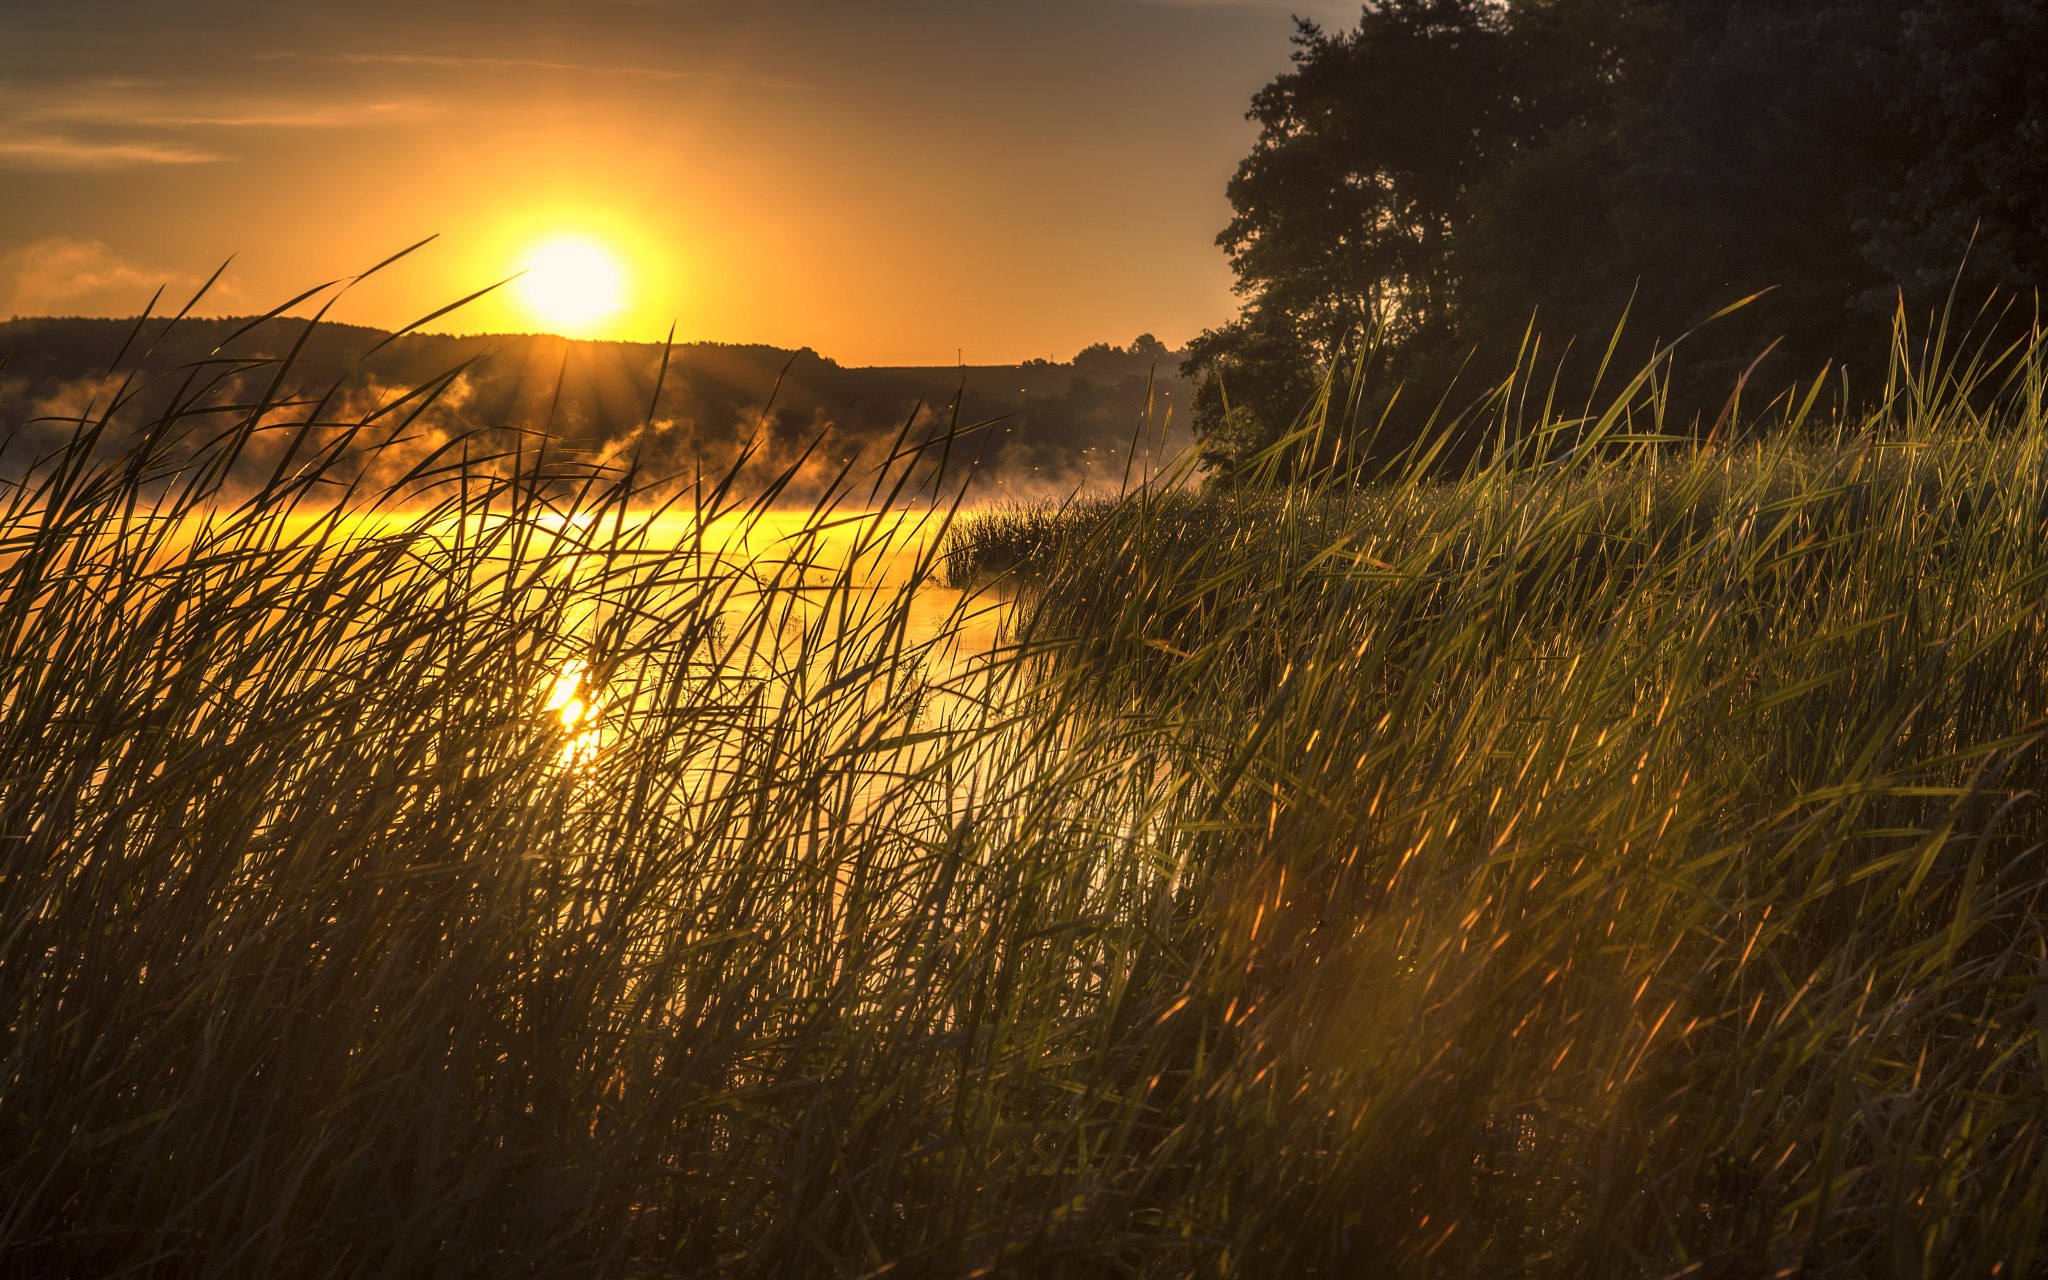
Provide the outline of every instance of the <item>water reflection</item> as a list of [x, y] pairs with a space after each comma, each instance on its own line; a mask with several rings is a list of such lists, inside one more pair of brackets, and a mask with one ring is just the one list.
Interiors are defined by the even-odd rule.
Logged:
[[582, 766], [595, 756], [601, 745], [601, 732], [598, 721], [602, 702], [602, 691], [589, 686], [589, 665], [580, 659], [567, 664], [557, 675], [547, 703], [547, 710], [558, 714], [563, 731], [568, 737], [558, 756], [559, 762], [570, 767]]
[[548, 569], [541, 577], [556, 621], [542, 665], [546, 710], [565, 738], [556, 760], [583, 769], [626, 735], [666, 684], [667, 659], [620, 657], [613, 622], [623, 612], [646, 618], [711, 616], [710, 642], [691, 651], [689, 682], [712, 702], [749, 703], [768, 721], [822, 699], [837, 704], [834, 719], [860, 704], [887, 720], [907, 714], [917, 728], [940, 730], [986, 711], [975, 674], [997, 653], [1012, 606], [1007, 600], [946, 587], [936, 575], [937, 545], [948, 523], [941, 512], [815, 514], [799, 511], [735, 514], [704, 522], [682, 515], [635, 520], [570, 512], [548, 517], [539, 533]]

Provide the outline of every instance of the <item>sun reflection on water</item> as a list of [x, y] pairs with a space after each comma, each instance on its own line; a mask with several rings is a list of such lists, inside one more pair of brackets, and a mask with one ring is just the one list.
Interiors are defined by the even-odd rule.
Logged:
[[[733, 579], [740, 585], [718, 593], [716, 633], [727, 639], [691, 658], [705, 680], [771, 703], [785, 697], [800, 699], [840, 678], [849, 648], [893, 632], [899, 653], [887, 662], [870, 653], [878, 697], [909, 682], [922, 687], [916, 719], [928, 731], [979, 705], [966, 690], [969, 672], [994, 660], [1012, 604], [1005, 596], [980, 597], [934, 580], [929, 547], [944, 525], [934, 513], [856, 513], [821, 523], [815, 513], [771, 511], [712, 521], [674, 515], [645, 520], [571, 509], [527, 517], [552, 567], [539, 587], [561, 611], [546, 628], [553, 638], [540, 661], [541, 717], [560, 747], [552, 749], [555, 767], [593, 776], [601, 752], [635, 741], [649, 710], [644, 663], [631, 657], [595, 664], [590, 656], [614, 599], [647, 616], [701, 608], [706, 581]], [[638, 564], [675, 579], [674, 585], [637, 596]], [[679, 572], [660, 558], [684, 556], [688, 572]]]
[[573, 767], [586, 763], [595, 756], [601, 744], [599, 717], [602, 704], [601, 694], [590, 683], [587, 663], [579, 660], [568, 663], [557, 676], [547, 704], [547, 710], [558, 714], [564, 733], [570, 736], [557, 757], [562, 764]]

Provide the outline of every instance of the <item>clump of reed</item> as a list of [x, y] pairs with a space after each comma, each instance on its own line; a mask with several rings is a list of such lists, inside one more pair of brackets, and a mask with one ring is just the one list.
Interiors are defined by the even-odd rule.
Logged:
[[[1011, 503], [980, 507], [948, 528], [942, 554], [946, 584], [956, 588], [979, 586], [1005, 576], [1021, 582], [1041, 582], [1057, 565], [1083, 552], [1081, 548], [1106, 536], [1118, 536], [1132, 508], [1127, 496], [1077, 494], [1065, 502]], [[1188, 545], [1204, 545], [1222, 532], [1228, 516], [1212, 502], [1183, 487], [1144, 490], [1144, 519], [1156, 545], [1169, 538]]]
[[[876, 592], [870, 570], [905, 534], [888, 513], [900, 466], [763, 557], [738, 558], [704, 530], [759, 518], [776, 497], [704, 482], [670, 503], [694, 535], [655, 538], [644, 478], [628, 463], [464, 456], [459, 440], [376, 493], [349, 486], [388, 423], [316, 424], [263, 484], [224, 487], [288, 397], [224, 406], [199, 375], [159, 421], [123, 435], [104, 411], [12, 475], [0, 541], [0, 1269], [24, 1274], [1233, 1275], [2021, 1275], [2040, 1265], [2047, 1212], [2039, 731], [2048, 701], [2045, 361], [2040, 344], [1986, 364], [1907, 362], [1881, 410], [1827, 431], [1797, 412], [1756, 443], [1699, 448], [1645, 429], [1655, 384], [1450, 481], [1413, 466], [1357, 492], [1274, 485], [1225, 502], [1139, 490], [1031, 531], [1042, 557], [1004, 649], [962, 668], [909, 626], [909, 601], [967, 541], [918, 543], [908, 581]], [[593, 748], [548, 703], [567, 671], [604, 696]]]
[[2040, 736], [2048, 714], [2041, 608], [2048, 595], [2048, 488], [2042, 477], [2048, 346], [1959, 360], [1902, 349], [1891, 387], [1874, 411], [1822, 421], [1811, 396], [1715, 446], [1662, 432], [1654, 368], [1603, 409], [1542, 421], [1484, 466], [1447, 480], [1413, 466], [1369, 487], [1264, 486], [1210, 500], [1246, 515], [1197, 545], [1135, 497], [1020, 575], [1040, 583], [1028, 635], [1056, 637], [1099, 712], [1172, 722], [1176, 768], [1206, 803], [1175, 857], [1197, 891], [1207, 1006], [1230, 1060], [1180, 1136], [1215, 1208], [1206, 1220], [1242, 1274], [1899, 1274], [2020, 1273], [2040, 1265], [2048, 1192], [2039, 1128], [2048, 1018], [2037, 998], [2044, 955]]

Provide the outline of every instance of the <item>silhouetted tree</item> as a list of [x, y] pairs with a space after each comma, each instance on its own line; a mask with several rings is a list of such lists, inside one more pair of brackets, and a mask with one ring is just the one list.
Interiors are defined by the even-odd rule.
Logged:
[[1505, 7], [1489, 0], [1372, 0], [1353, 32], [1330, 35], [1313, 23], [1297, 19], [1295, 66], [1255, 96], [1249, 116], [1260, 124], [1260, 138], [1227, 187], [1236, 216], [1220, 236], [1247, 302], [1241, 318], [1192, 342], [1184, 371], [1203, 380], [1194, 423], [1207, 439], [1219, 436], [1227, 416], [1238, 441], [1273, 439], [1332, 364], [1344, 364], [1369, 339], [1394, 352], [1441, 346], [1453, 331], [1454, 239], [1469, 217], [1468, 194], [1516, 155], [1570, 120], [1601, 118], [1634, 68], [1630, 47], [1642, 26], [1634, 0], [1544, 0]]
[[1135, 359], [1156, 360], [1165, 359], [1171, 355], [1170, 349], [1152, 333], [1142, 333], [1127, 347], [1127, 353]]
[[1966, 305], [1995, 288], [2027, 295], [2048, 275], [2048, 10], [2011, 0], [1369, 0], [1355, 30], [1334, 35], [1300, 22], [1293, 66], [1252, 100], [1261, 135], [1227, 189], [1237, 215], [1221, 235], [1246, 302], [1240, 318], [1191, 342], [1183, 370], [1199, 380], [1193, 423], [1218, 471], [1277, 438], [1333, 368], [1368, 373], [1364, 401], [1330, 425], [1330, 439], [1387, 421], [1386, 445], [1406, 444], [1461, 369], [1472, 396], [1505, 371], [1533, 317], [1552, 353], [1575, 343], [1590, 352], [1558, 369], [1567, 394], [1583, 394], [1615, 323], [1629, 310], [1622, 359], [1635, 362], [1741, 296], [1770, 290], [1756, 305], [1687, 339], [1673, 384], [1679, 410], [1711, 408], [1774, 341], [1758, 389], [1813, 376], [1830, 360], [1867, 368], [1883, 361], [1886, 316], [1902, 297], [1917, 314], [1941, 303], [1967, 252]]
[[1889, 89], [1886, 124], [1911, 142], [1902, 179], [1875, 192], [1865, 201], [1862, 252], [1923, 306], [1949, 288], [1964, 246], [1970, 245], [1966, 283], [2023, 295], [2040, 288], [2048, 275], [2048, 8], [2035, 0], [1919, 0], [1899, 16], [1899, 34], [1892, 47], [1873, 50], [1872, 71]]
[[[1597, 354], [1626, 308], [1632, 315], [1624, 361], [1637, 362], [1737, 299], [1770, 289], [1759, 303], [1689, 340], [1678, 361], [1677, 399], [1682, 409], [1713, 408], [1760, 352], [1779, 342], [1763, 375], [1783, 381], [1815, 373], [1831, 359], [1867, 366], [1884, 358], [1884, 315], [1895, 302], [1885, 274], [1866, 254], [1857, 219], [1870, 194], [1896, 181], [1905, 153], [1872, 57], [1896, 29], [1894, 0], [1754, 4], [1741, 0], [1676, 0], [1662, 7], [1655, 63], [1616, 110], [1612, 123], [1574, 119], [1473, 190], [1474, 218], [1459, 248], [1459, 337], [1484, 352], [1498, 352], [1521, 337], [1531, 318], [1554, 345], [1574, 339]], [[1584, 360], [1564, 385], [1582, 394], [1593, 360]], [[1953, 275], [1961, 245], [1940, 270]]]

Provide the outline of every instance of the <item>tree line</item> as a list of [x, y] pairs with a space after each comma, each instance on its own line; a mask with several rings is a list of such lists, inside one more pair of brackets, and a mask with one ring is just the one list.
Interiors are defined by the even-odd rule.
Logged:
[[[1188, 444], [1184, 406], [1193, 388], [1175, 375], [1180, 355], [1147, 333], [1125, 346], [1095, 343], [1066, 361], [1033, 360], [1021, 365], [846, 367], [812, 350], [708, 342], [662, 345], [527, 335], [392, 334], [372, 328], [280, 317], [254, 324], [242, 319], [121, 320], [47, 317], [0, 321], [0, 481], [63, 446], [83, 416], [95, 420], [121, 394], [104, 445], [125, 449], [132, 431], [155, 421], [173, 397], [210, 383], [221, 402], [277, 401], [276, 427], [251, 444], [241, 466], [260, 476], [293, 436], [287, 425], [320, 408], [320, 441], [347, 439], [354, 454], [375, 447], [384, 472], [397, 472], [456, 437], [473, 438], [480, 453], [546, 447], [637, 462], [649, 479], [689, 480], [743, 465], [741, 491], [775, 482], [791, 466], [801, 470], [781, 491], [790, 502], [812, 502], [852, 458], [857, 477], [899, 445], [966, 430], [944, 453], [954, 480], [974, 480], [970, 500], [1028, 499], [1119, 482], [1134, 448], [1140, 465], [1155, 467]], [[351, 433], [346, 425], [367, 420], [377, 429]], [[128, 358], [110, 375], [109, 360], [124, 350]]]
[[[1182, 371], [1198, 383], [1193, 419], [1212, 472], [1225, 475], [1295, 424], [1331, 370], [1364, 372], [1364, 396], [1326, 430], [1324, 449], [1376, 429], [1382, 456], [1525, 362], [1566, 396], [1590, 395], [1618, 328], [1614, 359], [1624, 369], [1685, 334], [1669, 373], [1670, 406], [1695, 419], [1722, 403], [1740, 377], [1762, 393], [1825, 376], [1853, 400], [1881, 384], [1894, 313], [1918, 320], [1956, 300], [1990, 330], [2024, 330], [2048, 270], [2048, 5], [2016, 0], [1367, 0], [1355, 29], [1333, 33], [1298, 18], [1293, 64], [1252, 99], [1259, 138], [1227, 186], [1235, 216], [1220, 235], [1245, 301], [1239, 317], [1191, 343]], [[1730, 304], [1760, 292], [1755, 302], [1701, 327]]]

